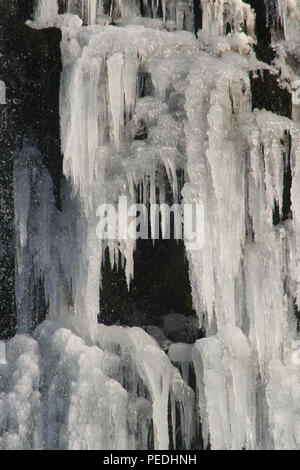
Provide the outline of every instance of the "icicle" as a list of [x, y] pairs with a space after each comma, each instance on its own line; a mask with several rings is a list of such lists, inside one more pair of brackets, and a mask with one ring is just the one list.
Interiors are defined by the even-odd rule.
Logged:
[[[180, 413], [180, 428], [182, 439], [184, 443], [184, 449], [189, 450], [191, 449], [191, 445], [195, 436], [195, 395], [192, 389], [181, 379], [180, 374], [176, 371], [173, 376], [172, 380], [171, 389], [172, 390], [171, 397], [174, 393], [177, 404], [178, 402]], [[173, 437], [174, 442], [176, 443], [175, 438]]]
[[174, 371], [166, 355], [157, 345], [154, 339], [147, 335], [143, 330], [136, 328], [125, 329], [117, 327], [108, 328], [103, 325], [99, 325], [99, 332], [98, 341], [102, 348], [108, 349], [119, 345], [122, 356], [127, 357], [131, 361], [142, 380], [151, 397], [152, 405], [152, 415], [154, 431], [154, 444], [156, 450], [167, 450], [169, 446], [168, 419], [168, 401], [170, 388]]
[[38, 0], [37, 5], [34, 16], [34, 21], [39, 25], [44, 27], [49, 26], [53, 26], [55, 23], [57, 18], [58, 12], [58, 0]]
[[162, 1], [163, 17], [163, 21], [165, 24], [166, 20], [166, 0], [160, 0]]
[[[14, 164], [14, 205], [15, 219], [16, 231], [19, 236], [20, 246], [21, 249], [25, 248], [27, 244], [27, 221], [29, 209], [30, 199], [30, 193], [31, 189], [30, 184], [30, 171], [28, 166], [29, 162], [28, 156], [24, 152], [19, 155], [15, 157]], [[29, 148], [27, 152], [30, 152]]]
[[168, 353], [170, 359], [176, 366], [180, 365], [182, 376], [185, 382], [189, 384], [189, 374], [190, 364], [192, 361], [192, 345], [181, 343], [175, 343], [170, 346]]
[[1, 341], [0, 342], [0, 365], [2, 365], [6, 364], [6, 349], [5, 342]]
[[128, 290], [130, 289], [130, 283], [134, 276], [134, 254], [136, 243], [134, 240], [127, 239], [125, 242], [125, 249], [124, 254], [126, 261], [125, 271]]
[[240, 330], [228, 324], [217, 336], [197, 341], [192, 353], [199, 391], [199, 407], [203, 429], [204, 445], [205, 449], [209, 439], [212, 449], [234, 449], [246, 447], [252, 448], [255, 441], [255, 422], [250, 412], [254, 405], [255, 395], [250, 388], [252, 379], [251, 372], [251, 351], [246, 339]]
[[210, 38], [221, 35], [226, 35], [226, 29], [228, 24], [232, 31], [233, 32], [242, 32], [245, 27], [246, 33], [254, 38], [255, 15], [250, 6], [241, 0], [230, 0], [226, 2], [223, 0], [202, 0], [203, 20], [203, 27], [198, 36], [209, 43]]
[[125, 102], [127, 121], [131, 118], [136, 102], [137, 85], [138, 63], [137, 52], [125, 50], [125, 57], [124, 78], [125, 98]]
[[115, 54], [108, 58], [107, 63], [108, 70], [109, 90], [109, 94], [112, 117], [112, 122], [114, 141], [118, 151], [120, 147], [120, 142], [123, 130], [124, 124], [124, 71], [123, 54]]
[[277, 4], [278, 14], [281, 20], [283, 27], [285, 38], [288, 42], [290, 40], [294, 40], [299, 36], [300, 30], [300, 10], [299, 3], [297, 6], [297, 0], [277, 0]]

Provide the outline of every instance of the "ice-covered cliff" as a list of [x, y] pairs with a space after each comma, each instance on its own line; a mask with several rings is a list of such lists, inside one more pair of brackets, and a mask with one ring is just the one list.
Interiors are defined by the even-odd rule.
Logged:
[[[297, 88], [300, 72], [300, 9], [297, 0], [265, 0], [265, 29], [269, 29], [273, 58], [267, 64], [258, 53], [255, 3], [238, 0], [156, 0], [76, 1], [38, 0], [31, 28], [59, 27], [62, 32], [62, 69], [60, 93], [60, 119], [64, 179], [61, 186], [61, 210], [56, 207], [51, 176], [38, 151], [27, 138], [14, 156], [14, 198], [16, 245], [16, 295], [19, 334], [6, 343], [6, 353], [0, 367], [0, 448], [99, 449], [195, 448], [230, 449], [297, 449], [300, 445], [300, 369], [297, 349], [299, 345], [300, 269], [300, 115]], [[168, 201], [167, 187], [171, 189], [172, 201], [203, 204], [205, 213], [204, 247], [196, 251], [186, 246], [194, 308], [205, 337], [191, 344], [164, 342], [137, 327], [105, 326], [101, 321], [101, 266], [108, 248], [112, 267], [124, 268], [128, 286], [134, 277], [135, 242], [118, 233], [116, 239], [105, 243], [96, 238], [97, 208], [101, 203], [117, 204], [123, 195], [132, 203], [143, 202], [149, 206]], [[264, 87], [274, 83], [276, 92], [286, 91], [287, 114], [254, 107], [254, 83]], [[36, 328], [36, 291], [41, 287], [47, 310], [47, 320]], [[150, 220], [152, 238], [157, 231], [155, 216]], [[162, 235], [167, 228], [163, 214], [160, 221]]]

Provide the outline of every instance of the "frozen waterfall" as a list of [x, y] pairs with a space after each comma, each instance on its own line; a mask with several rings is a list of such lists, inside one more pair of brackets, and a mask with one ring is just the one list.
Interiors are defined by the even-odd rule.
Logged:
[[[201, 27], [195, 31], [193, 0], [62, 0], [38, 0], [30, 26], [37, 29], [54, 26], [62, 30], [62, 68], [60, 92], [60, 121], [64, 177], [61, 188], [61, 211], [56, 207], [51, 177], [32, 141], [25, 139], [21, 150], [14, 153], [14, 198], [16, 245], [16, 300], [18, 319], [18, 335], [0, 346], [0, 449], [179, 449], [300, 449], [300, 367], [297, 352], [299, 347], [300, 273], [300, 101], [291, 100], [291, 116], [281, 116], [267, 109], [253, 109], [252, 78], [263, 81], [265, 73], [276, 77], [278, 88], [295, 95], [294, 83], [300, 79], [300, 6], [298, 0], [264, 0], [275, 58], [268, 64], [255, 56], [256, 35], [255, 12], [248, 1], [236, 0], [201, 0]], [[134, 276], [135, 241], [124, 238], [119, 229], [116, 239], [103, 242], [96, 237], [98, 204], [112, 204], [118, 208], [118, 216], [124, 216], [120, 198], [126, 196], [130, 204], [144, 203], [150, 208], [167, 201], [167, 186], [171, 188], [173, 202], [204, 204], [205, 217], [204, 247], [199, 251], [186, 247], [193, 301], [198, 321], [206, 336], [189, 345], [174, 341], [166, 352], [153, 337], [140, 327], [105, 326], [101, 321], [101, 267], [108, 249], [111, 267], [124, 268], [128, 289]], [[151, 216], [151, 236], [168, 230], [163, 213], [159, 220]], [[48, 318], [40, 324], [37, 287], [41, 285]], [[178, 178], [182, 170], [185, 176], [183, 189]], [[287, 189], [287, 173], [292, 181]], [[286, 192], [291, 206], [286, 208]]]

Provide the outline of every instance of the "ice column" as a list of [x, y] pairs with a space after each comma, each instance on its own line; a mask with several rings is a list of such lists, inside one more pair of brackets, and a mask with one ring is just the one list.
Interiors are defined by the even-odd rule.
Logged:
[[58, 1], [56, 0], [38, 0], [36, 9], [34, 15], [34, 19], [36, 23], [41, 25], [44, 27], [49, 26], [53, 26], [55, 23], [57, 18], [58, 12]]

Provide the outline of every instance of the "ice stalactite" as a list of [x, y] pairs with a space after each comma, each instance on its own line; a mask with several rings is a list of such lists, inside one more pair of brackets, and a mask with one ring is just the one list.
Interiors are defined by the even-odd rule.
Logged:
[[[104, 25], [113, 22], [117, 22], [117, 24], [126, 24], [130, 23], [143, 24], [155, 27], [162, 29], [167, 28], [171, 30], [194, 30], [194, 11], [193, 0], [112, 0], [108, 1], [100, 0], [82, 0], [78, 2], [73, 0], [52, 0], [48, 3], [43, 0], [38, 0], [35, 15], [36, 23], [45, 26], [51, 22], [54, 24], [57, 19], [58, 5], [63, 13], [75, 14], [79, 16], [85, 24], [91, 25], [100, 24]], [[153, 19], [152, 26], [148, 20]]]
[[39, 321], [35, 316], [41, 305], [35, 305], [34, 287], [39, 281], [43, 283], [45, 270], [50, 264], [50, 255], [51, 217], [54, 205], [53, 191], [51, 179], [46, 169], [41, 166], [39, 152], [28, 142], [24, 141], [23, 150], [14, 156], [14, 196], [16, 239], [16, 299], [18, 319], [18, 330], [22, 333], [29, 333]]
[[[247, 201], [244, 201], [251, 220], [250, 233], [252, 241], [245, 240], [246, 233], [241, 230], [242, 251], [237, 252], [236, 265], [237, 272], [223, 276], [227, 269], [225, 260], [229, 261], [228, 268], [233, 269], [232, 259], [223, 254], [215, 265], [216, 251], [213, 256], [206, 253], [207, 258], [205, 266], [212, 266], [212, 273], [218, 273], [218, 268], [222, 265], [222, 273], [212, 275], [210, 287], [202, 284], [210, 279], [206, 275], [198, 278], [198, 290], [194, 295], [194, 299], [199, 299], [199, 294], [204, 293], [204, 299], [200, 299], [201, 304], [200, 311], [207, 310], [207, 301], [212, 299], [211, 315], [207, 315], [210, 328], [216, 328], [215, 323], [210, 324], [211, 319], [216, 321], [219, 333], [227, 322], [237, 326], [247, 333], [250, 344], [258, 362], [259, 374], [266, 386], [266, 394], [270, 418], [279, 420], [275, 431], [270, 433], [268, 445], [277, 448], [287, 448], [293, 441], [293, 449], [296, 445], [298, 433], [292, 422], [284, 417], [284, 406], [280, 405], [275, 383], [279, 379], [281, 384], [284, 376], [293, 380], [297, 365], [291, 363], [291, 344], [296, 335], [296, 319], [293, 314], [292, 299], [297, 297], [298, 250], [294, 237], [298, 238], [297, 205], [298, 198], [292, 188], [293, 222], [287, 221], [275, 227], [273, 223], [273, 216], [276, 204], [282, 215], [282, 207], [284, 168], [287, 158], [291, 158], [293, 170], [293, 189], [298, 185], [297, 165], [299, 144], [299, 128], [286, 118], [280, 118], [265, 112], [256, 112], [253, 131], [247, 122], [249, 134], [248, 139], [250, 146], [250, 166], [245, 173]], [[226, 443], [224, 436], [229, 436], [225, 428], [223, 436], [214, 435], [215, 418], [211, 416], [208, 420], [209, 433], [212, 445], [219, 449], [221, 444], [230, 449], [233, 444]], [[241, 268], [245, 274], [245, 292], [239, 290], [242, 286], [236, 283], [230, 298], [230, 290], [228, 284], [224, 291], [225, 296], [219, 305], [218, 298], [222, 293], [228, 277], [239, 279]], [[206, 366], [215, 374], [213, 379], [206, 377], [202, 386], [204, 390], [208, 389], [210, 381], [225, 380], [222, 367], [217, 373], [217, 366], [208, 366], [204, 359], [204, 370]], [[201, 273], [193, 267], [201, 260], [199, 254], [191, 254], [192, 277]], [[214, 357], [218, 358], [222, 353], [219, 346], [210, 339], [213, 349], [210, 355], [210, 361]], [[287, 392], [284, 400], [285, 406], [297, 406], [291, 391]], [[289, 445], [284, 439], [280, 439], [281, 432], [290, 436]], [[230, 217], [230, 211], [223, 209], [223, 224], [226, 223], [226, 212]], [[211, 297], [219, 278], [220, 284], [217, 289], [218, 295]], [[246, 215], [241, 206], [241, 228]], [[207, 398], [199, 404], [208, 410]], [[233, 215], [232, 224], [237, 227], [237, 215]], [[270, 423], [264, 421], [262, 429], [269, 429]], [[245, 304], [240, 302], [239, 295], [245, 295]], [[235, 316], [229, 317], [225, 306], [230, 305], [229, 312]], [[223, 237], [226, 233], [225, 228], [219, 232]], [[205, 340], [199, 342], [200, 348], [204, 347]], [[246, 445], [253, 447], [255, 439]], [[213, 230], [208, 221], [208, 231]], [[224, 425], [217, 426], [218, 433]], [[293, 383], [292, 388], [296, 390], [297, 385]], [[228, 426], [229, 418], [224, 421]], [[243, 267], [238, 267], [241, 260]], [[199, 261], [194, 261], [197, 255]], [[231, 242], [227, 240], [226, 246]], [[213, 245], [219, 246], [215, 241]]]
[[36, 8], [34, 14], [34, 21], [45, 26], [50, 26], [54, 25], [57, 18], [58, 12], [58, 1], [56, 0], [38, 0]]
[[202, 0], [201, 3], [203, 14], [203, 25], [200, 34], [201, 39], [208, 40], [212, 37], [227, 35], [227, 33], [239, 33], [244, 32], [250, 36], [254, 36], [255, 16], [253, 11], [249, 5], [241, 0], [231, 0], [227, 1], [221, 0]]
[[284, 37], [287, 41], [293, 40], [297, 37], [299, 28], [300, 20], [300, 9], [297, 0], [264, 0], [266, 5], [267, 13], [269, 20], [273, 21], [276, 28], [281, 27], [283, 31]]
[[[219, 327], [227, 323], [236, 324], [242, 328], [243, 318], [242, 306], [236, 305], [236, 290], [241, 271], [241, 263], [245, 241], [245, 157], [246, 143], [241, 132], [237, 141], [234, 136], [237, 128], [243, 128], [249, 115], [251, 103], [250, 87], [248, 75], [242, 68], [230, 69], [225, 62], [222, 69], [220, 62], [210, 59], [194, 66], [189, 75], [185, 106], [188, 120], [186, 124], [187, 148], [187, 169], [190, 180], [183, 189], [184, 202], [203, 201], [206, 216], [205, 231], [205, 250], [189, 252], [194, 302], [198, 312], [206, 312], [208, 330], [214, 331], [216, 322]], [[234, 205], [230, 204], [231, 199], [236, 201]], [[208, 76], [214, 76], [212, 81]]]
[[289, 41], [294, 39], [299, 29], [300, 19], [300, 8], [298, 2], [295, 0], [278, 0], [278, 13], [281, 20], [284, 32], [285, 39]]
[[[205, 394], [211, 383], [226, 381], [225, 374], [219, 360], [224, 355], [216, 339], [224, 327], [229, 323], [237, 326], [246, 333], [259, 368], [258, 378], [252, 377], [252, 386], [262, 379], [265, 386], [262, 397], [268, 404], [269, 419], [278, 420], [274, 432], [270, 431], [267, 446], [281, 448], [297, 446], [298, 433], [291, 420], [286, 420], [275, 385], [276, 381], [283, 383], [284, 377], [293, 379], [296, 369], [290, 362], [292, 341], [296, 336], [296, 319], [293, 314], [292, 301], [297, 297], [298, 249], [297, 206], [299, 126], [288, 119], [263, 111], [256, 111], [249, 114], [250, 96], [247, 76], [234, 79], [238, 87], [232, 94], [224, 93], [224, 81], [219, 93], [204, 86], [205, 76], [203, 72], [190, 75], [190, 87], [187, 91], [186, 109], [189, 122], [198, 122], [197, 126], [188, 125], [188, 169], [191, 181], [183, 190], [185, 199], [202, 198], [210, 216], [206, 220], [206, 251], [190, 253], [191, 278], [197, 310], [207, 314], [208, 332], [218, 331], [217, 337], [198, 341], [201, 352], [207, 340], [210, 361], [217, 361], [211, 366], [206, 355], [202, 366], [195, 361], [195, 367], [198, 372], [199, 388], [205, 395], [199, 406], [208, 420], [203, 419], [204, 433], [207, 425], [210, 442], [213, 448], [233, 448], [228, 429], [233, 410], [225, 421], [216, 425], [216, 416], [208, 414], [210, 393]], [[291, 196], [293, 219], [274, 226], [274, 213], [277, 208], [282, 221], [284, 187], [284, 176], [289, 159], [291, 163], [293, 179]], [[297, 407], [290, 389], [282, 399], [286, 406]], [[230, 139], [232, 125], [240, 127], [239, 142]], [[235, 159], [237, 155], [245, 157], [221, 170], [228, 157]], [[245, 446], [250, 448], [262, 439], [254, 436]], [[229, 101], [222, 101], [222, 113], [217, 111], [218, 101], [223, 98]], [[270, 425], [266, 419], [261, 427], [268, 430]], [[194, 106], [202, 109], [203, 115], [194, 112]], [[235, 206], [231, 207], [226, 197], [235, 200]], [[281, 433], [290, 438], [289, 443], [280, 437]], [[222, 149], [218, 156], [217, 143], [221, 143]], [[213, 73], [216, 79], [212, 87], [217, 87], [217, 73]], [[216, 138], [219, 128], [223, 137]], [[218, 419], [224, 418], [221, 412], [217, 412]], [[198, 147], [203, 149], [200, 161]], [[222, 172], [222, 183], [216, 179]], [[206, 367], [214, 377], [205, 374]], [[240, 146], [240, 150], [233, 150], [236, 143]], [[229, 179], [227, 191], [225, 174]], [[222, 228], [216, 230], [220, 220]], [[203, 275], [199, 268], [204, 265]], [[297, 389], [293, 381], [292, 390]], [[232, 191], [238, 191], [233, 197]]]
[[[290, 121], [284, 118], [275, 117], [271, 113], [261, 112], [256, 114], [259, 131], [251, 135], [250, 179], [249, 208], [254, 233], [255, 243], [247, 248], [246, 257], [246, 286], [249, 291], [247, 295], [249, 315], [254, 317], [250, 318], [250, 340], [256, 343], [255, 348], [258, 352], [260, 364], [263, 368], [273, 357], [281, 354], [281, 349], [285, 343], [289, 334], [295, 327], [295, 318], [293, 323], [289, 323], [293, 317], [289, 315], [288, 294], [295, 297], [296, 293], [293, 288], [297, 270], [293, 267], [297, 256], [297, 250], [293, 249], [293, 236], [297, 237], [298, 229], [291, 230], [291, 224], [297, 224], [298, 215], [293, 208], [293, 220], [273, 228], [273, 213], [275, 204], [282, 215], [282, 202], [284, 174], [284, 167], [288, 159], [292, 160], [293, 186], [297, 185], [298, 178], [295, 173], [297, 166], [296, 162], [299, 146], [299, 129]], [[254, 259], [260, 258], [261, 262], [257, 266], [254, 279], [253, 263]], [[259, 219], [256, 214], [258, 209], [265, 217]], [[292, 194], [292, 208], [297, 198]], [[272, 296], [268, 296], [265, 292], [273, 292]], [[271, 331], [273, 338], [270, 342]], [[263, 162], [264, 168], [260, 168]]]
[[154, 1], [150, 0], [143, 0], [144, 16], [147, 16], [155, 18], [159, 16], [159, 10], [161, 10], [163, 22], [169, 24], [169, 26], [178, 29], [186, 29], [193, 32], [194, 23], [193, 25], [193, 1], [189, 0], [185, 1], [167, 0], [158, 0]]
[[[255, 416], [253, 412], [255, 399], [253, 384], [253, 359], [251, 355], [251, 349], [247, 339], [239, 329], [231, 325], [227, 325], [215, 336], [198, 341], [193, 348], [192, 356], [196, 373], [199, 392], [199, 404], [205, 449], [209, 443], [213, 449], [232, 449], [253, 448], [255, 444]], [[218, 401], [214, 400], [216, 391], [218, 389]]]

